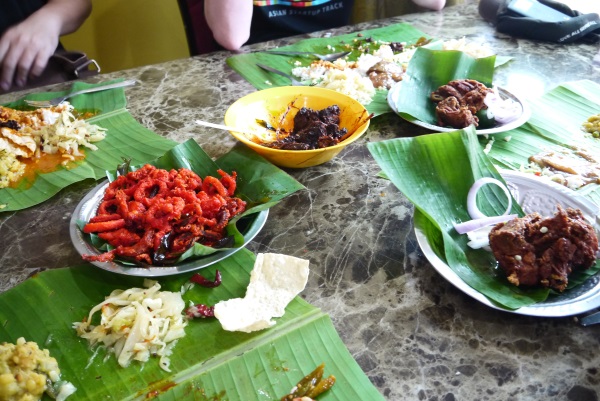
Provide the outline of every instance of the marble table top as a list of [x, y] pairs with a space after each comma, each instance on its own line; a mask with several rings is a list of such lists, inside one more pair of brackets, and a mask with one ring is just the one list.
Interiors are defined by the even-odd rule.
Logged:
[[[272, 209], [266, 225], [249, 248], [256, 252], [278, 252], [311, 259], [311, 274], [303, 298], [330, 315], [344, 343], [382, 395], [388, 400], [538, 400], [545, 399], [591, 401], [600, 398], [600, 325], [582, 328], [575, 317], [557, 318], [528, 317], [488, 308], [463, 294], [437, 273], [425, 258], [416, 241], [413, 228], [413, 205], [390, 183], [375, 177], [380, 170], [364, 144], [423, 132], [392, 113], [374, 118], [366, 135], [325, 165], [288, 172], [308, 189], [295, 194]], [[193, 138], [214, 158], [226, 153], [236, 142], [228, 133], [195, 125], [196, 118], [221, 124], [227, 106], [255, 89], [224, 63], [230, 53], [225, 51], [102, 75], [93, 79], [136, 78], [141, 84], [126, 90], [129, 111], [141, 124], [161, 135], [180, 142]], [[449, 7], [441, 12], [429, 12], [404, 16], [335, 29], [333, 35], [405, 21], [437, 39], [463, 38], [488, 44], [497, 54], [515, 57], [508, 65], [498, 69], [495, 82], [526, 99], [536, 97], [560, 83], [584, 78], [600, 82], [600, 68], [595, 60], [599, 44], [558, 45], [518, 39], [500, 34], [479, 17], [475, 0], [462, 5]], [[76, 204], [96, 183], [90, 180], [69, 187], [47, 202], [20, 212], [0, 214], [0, 292], [9, 289], [37, 271], [81, 264], [81, 259], [70, 242], [68, 223]], [[246, 51], [293, 43], [298, 37], [249, 46]], [[0, 96], [0, 104], [23, 96], [23, 92]]]

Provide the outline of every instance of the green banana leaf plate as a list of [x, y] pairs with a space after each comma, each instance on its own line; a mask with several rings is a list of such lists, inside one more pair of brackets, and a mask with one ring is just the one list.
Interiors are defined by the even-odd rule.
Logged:
[[[487, 299], [486, 303], [502, 309], [538, 316], [554, 316], [574, 314], [593, 308], [595, 304], [573, 305], [582, 297], [593, 297], [598, 289], [600, 262], [588, 270], [569, 276], [570, 287], [562, 294], [556, 294], [544, 289], [521, 289], [509, 284], [504, 277], [498, 274], [492, 255], [485, 251], [469, 249], [466, 238], [455, 233], [452, 223], [469, 220], [466, 210], [466, 194], [475, 180], [487, 175], [503, 181], [502, 171], [519, 172], [531, 156], [545, 149], [569, 149], [581, 146], [594, 155], [600, 154], [600, 140], [582, 132], [581, 124], [600, 109], [599, 85], [589, 81], [578, 81], [561, 85], [531, 103], [532, 115], [528, 123], [516, 129], [486, 138], [477, 135], [473, 128], [446, 133], [441, 133], [368, 144], [369, 149], [387, 177], [415, 204], [415, 226], [426, 239], [435, 257], [441, 259], [464, 283]], [[479, 206], [485, 215], [500, 215], [506, 210], [506, 197], [497, 188], [484, 188], [485, 204]], [[575, 191], [563, 190], [570, 192], [573, 199], [580, 198], [596, 207], [600, 206], [600, 185], [589, 184]], [[548, 304], [564, 302], [565, 308], [544, 309]], [[591, 212], [590, 220], [598, 224], [597, 212]], [[531, 178], [545, 183], [548, 179], [530, 174]], [[513, 204], [513, 213], [524, 214], [520, 207]]]
[[[68, 168], [61, 168], [53, 172], [36, 175], [34, 182], [22, 180], [16, 188], [0, 188], [0, 205], [4, 205], [0, 212], [6, 212], [24, 209], [46, 201], [68, 186], [86, 179], [98, 180], [105, 176], [105, 171], [114, 169], [121, 162], [123, 157], [131, 158], [133, 164], [141, 164], [157, 158], [178, 143], [162, 137], [144, 127], [135, 120], [125, 108], [126, 100], [123, 88], [119, 88], [77, 96], [69, 100], [75, 109], [81, 113], [90, 112], [95, 116], [87, 120], [108, 130], [105, 139], [96, 143], [98, 150], [87, 152], [85, 159]], [[28, 95], [25, 99], [46, 100], [67, 92], [49, 92]], [[81, 82], [74, 82], [72, 90], [78, 90], [98, 86]], [[24, 108], [26, 103], [22, 100], [5, 105], [14, 108]]]
[[[292, 45], [278, 47], [277, 51], [297, 51], [321, 54], [327, 54], [349, 50], [348, 60], [355, 61], [362, 53], [358, 47], [370, 47], [372, 51], [375, 45], [370, 44], [371, 41], [402, 42], [408, 45], [414, 45], [421, 37], [431, 41], [430, 36], [406, 23], [398, 23], [379, 28], [359, 31], [353, 33], [325, 38], [314, 38], [302, 40]], [[288, 79], [274, 74], [268, 73], [257, 67], [256, 63], [261, 63], [289, 74], [291, 70], [299, 65], [306, 66], [311, 63], [312, 59], [300, 56], [293, 57], [271, 54], [264, 52], [256, 52], [232, 56], [227, 59], [227, 64], [255, 87], [260, 90], [276, 86], [285, 86], [291, 84]], [[394, 111], [387, 101], [388, 90], [378, 90], [373, 99], [366, 107], [368, 111], [376, 116]], [[497, 56], [495, 60], [495, 66], [497, 67], [511, 61], [511, 57]], [[427, 47], [440, 50], [442, 46], [442, 41], [429, 43]]]
[[[529, 103], [532, 113], [531, 117], [527, 123], [518, 128], [489, 138], [480, 138], [480, 145], [489, 148], [488, 155], [496, 166], [502, 169], [521, 171], [527, 166], [529, 157], [538, 153], [543, 150], [554, 151], [571, 151], [575, 149], [584, 149], [599, 162], [600, 158], [600, 140], [582, 131], [582, 124], [591, 116], [600, 113], [600, 84], [587, 80], [582, 80], [565, 83], [557, 86], [539, 98], [530, 100]], [[600, 182], [587, 184], [575, 192], [600, 206]]]
[[[493, 88], [493, 79], [496, 66], [496, 55], [482, 58], [474, 58], [461, 51], [451, 51], [435, 49], [428, 46], [418, 47], [409, 63], [406, 73], [406, 78], [392, 87], [388, 94], [388, 102], [393, 111], [406, 120], [414, 124], [433, 131], [442, 132], [448, 132], [456, 130], [456, 128], [441, 126], [437, 125], [436, 105], [430, 98], [431, 93], [452, 80], [467, 79], [473, 79], [485, 85], [489, 88]], [[479, 121], [477, 133], [483, 135], [509, 131], [522, 125], [530, 118], [531, 112], [526, 102], [520, 99], [515, 95], [502, 88], [497, 88], [499, 96], [503, 99], [508, 99], [519, 104], [522, 113], [513, 120], [505, 123], [499, 123], [492, 118], [488, 118], [485, 111], [478, 113]]]
[[[367, 40], [395, 42], [405, 42], [409, 45], [415, 43], [421, 38], [430, 38], [429, 36], [408, 24], [402, 23], [379, 28], [326, 38], [314, 38], [302, 40], [292, 45], [277, 48], [277, 50], [311, 52], [325, 54], [352, 49], [352, 53], [348, 56], [348, 60], [356, 60], [361, 53], [357, 48], [362, 45], [368, 45]], [[275, 86], [284, 86], [290, 84], [289, 80], [274, 74], [268, 73], [257, 67], [255, 63], [261, 63], [287, 73], [300, 64], [307, 67], [313, 60], [305, 57], [294, 57], [271, 54], [264, 52], [256, 52], [232, 56], [227, 59], [227, 64], [258, 89], [265, 89]], [[369, 112], [376, 116], [392, 111], [387, 102], [387, 90], [378, 90], [371, 103], [365, 106]]]
[[[87, 341], [77, 336], [71, 324], [85, 318], [91, 308], [102, 301], [113, 290], [144, 286], [142, 278], [115, 274], [86, 265], [76, 267], [43, 271], [0, 295], [0, 341], [14, 342], [20, 337], [37, 342], [41, 348], [47, 348], [59, 364], [62, 379], [73, 383], [77, 390], [68, 401], [87, 400], [208, 400], [253, 401], [276, 400], [288, 393], [297, 382], [321, 363], [325, 363], [325, 375], [335, 375], [336, 385], [320, 397], [318, 401], [384, 400], [345, 347], [326, 314], [297, 297], [287, 306], [285, 314], [269, 329], [252, 333], [226, 332], [215, 318], [191, 320], [185, 330], [186, 336], [178, 341], [171, 356], [171, 374], [161, 369], [155, 357], [143, 365], [135, 361], [124, 369], [104, 349], [90, 350]], [[206, 277], [214, 277], [217, 268], [222, 274], [222, 284], [214, 289], [195, 286], [184, 294], [184, 301], [212, 305], [219, 301], [244, 296], [256, 256], [245, 249], [204, 270]], [[191, 273], [159, 279], [161, 290], [178, 291], [192, 274]]]
[[[127, 261], [115, 259], [111, 262], [91, 262], [96, 266], [112, 272], [145, 277], [156, 277], [177, 274], [203, 268], [224, 259], [238, 251], [254, 238], [266, 222], [269, 209], [287, 196], [305, 187], [282, 170], [268, 162], [252, 150], [241, 144], [237, 144], [232, 150], [215, 161], [191, 138], [168, 151], [158, 159], [148, 162], [156, 167], [168, 170], [172, 169], [187, 168], [197, 173], [200, 177], [219, 176], [217, 170], [222, 169], [229, 173], [235, 171], [237, 175], [235, 195], [246, 202], [246, 211], [232, 219], [227, 227], [228, 236], [234, 239], [234, 245], [222, 248], [213, 248], [196, 243], [170, 266], [140, 266]], [[103, 198], [108, 182], [100, 184], [81, 200], [72, 216], [70, 224], [70, 233], [73, 244], [80, 254], [89, 254], [98, 255], [108, 250], [106, 244], [95, 235], [84, 234], [81, 229], [90, 218], [96, 215], [96, 211]], [[111, 172], [108, 177], [113, 179], [117, 176]]]

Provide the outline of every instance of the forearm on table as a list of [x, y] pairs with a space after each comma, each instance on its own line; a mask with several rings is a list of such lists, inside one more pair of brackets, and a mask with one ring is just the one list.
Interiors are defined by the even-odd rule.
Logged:
[[229, 50], [236, 50], [249, 40], [250, 33], [250, 28], [252, 17], [253, 5], [251, 0], [205, 0], [205, 17], [215, 39], [220, 45]]
[[413, 2], [419, 6], [434, 10], [440, 10], [445, 7], [446, 1], [447, 0], [413, 0]]
[[54, 29], [58, 36], [68, 34], [77, 30], [83, 23], [90, 14], [92, 7], [91, 0], [49, 0], [46, 5], [30, 16], [30, 19], [39, 21], [45, 24], [52, 24]]

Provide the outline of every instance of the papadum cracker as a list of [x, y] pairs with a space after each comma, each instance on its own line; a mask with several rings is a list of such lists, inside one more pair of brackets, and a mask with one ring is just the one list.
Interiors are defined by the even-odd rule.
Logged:
[[224, 330], [233, 331], [251, 332], [264, 329], [272, 326], [276, 323], [271, 318], [283, 316], [286, 307], [293, 299], [298, 294], [305, 288], [308, 279], [309, 267], [309, 261], [307, 260], [281, 254], [266, 253], [257, 255], [245, 297], [232, 299], [217, 303], [214, 308], [214, 315], [220, 322]]

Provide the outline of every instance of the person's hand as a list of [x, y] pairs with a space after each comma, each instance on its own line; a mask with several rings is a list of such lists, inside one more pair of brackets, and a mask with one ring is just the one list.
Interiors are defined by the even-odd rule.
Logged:
[[29, 78], [37, 77], [43, 72], [50, 57], [57, 48], [60, 31], [60, 24], [50, 21], [37, 21], [35, 13], [32, 17], [8, 29], [0, 39], [0, 89], [7, 91], [14, 84], [19, 87], [24, 86]]

